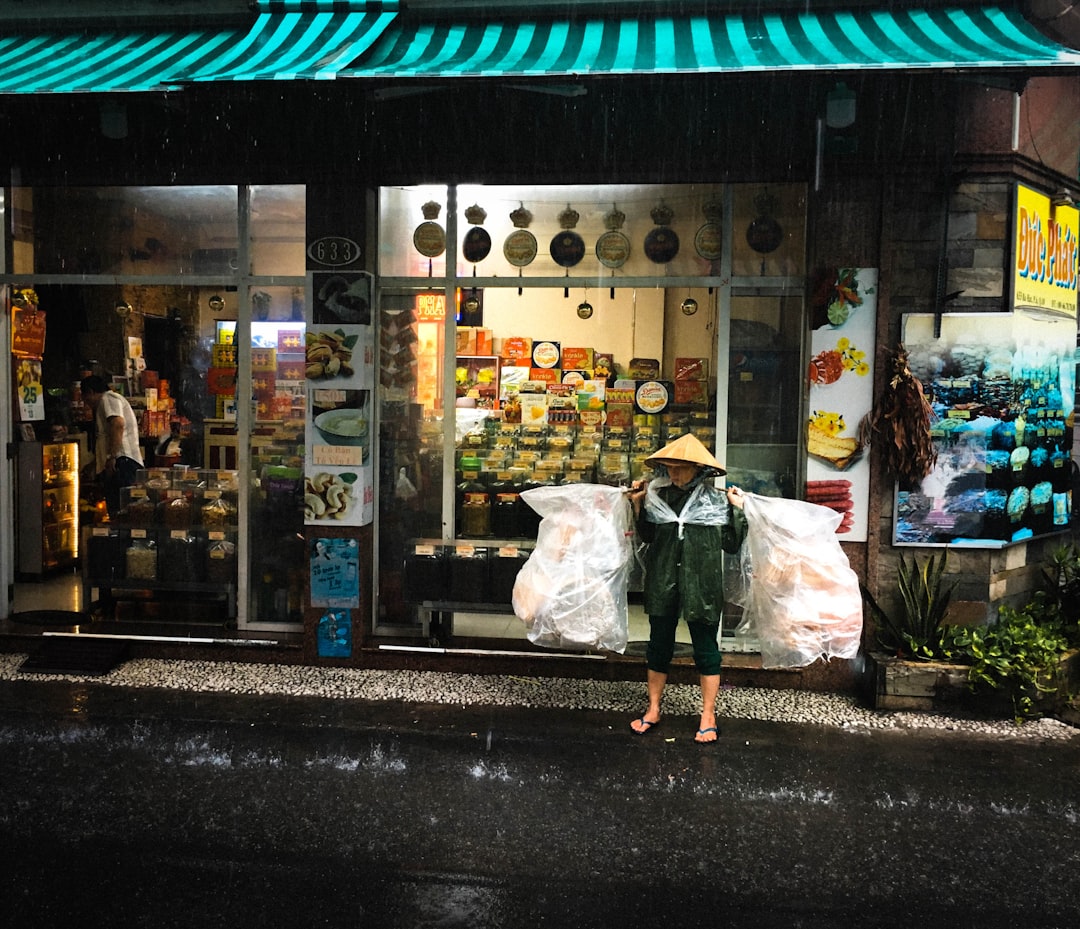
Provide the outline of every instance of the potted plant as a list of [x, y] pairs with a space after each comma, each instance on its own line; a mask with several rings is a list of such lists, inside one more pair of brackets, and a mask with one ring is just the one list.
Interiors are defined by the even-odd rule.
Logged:
[[981, 627], [948, 627], [943, 638], [942, 650], [944, 654], [968, 666], [968, 681], [971, 691], [1000, 690], [1009, 697], [1015, 718], [1019, 721], [1038, 714], [1041, 702], [1062, 692], [1067, 673], [1063, 661], [1071, 646], [1056, 605], [1042, 590], [1030, 602], [1020, 609], [1002, 606], [996, 623]]
[[863, 585], [862, 594], [874, 618], [878, 643], [888, 653], [898, 657], [930, 660], [940, 656], [942, 630], [947, 614], [954, 586], [943, 582], [948, 552], [947, 548], [937, 561], [933, 555], [921, 566], [914, 555], [909, 565], [901, 554], [897, 584], [902, 603], [902, 611], [896, 615], [886, 612]]
[[968, 668], [945, 660], [941, 646], [948, 628], [946, 621], [955, 583], [945, 580], [948, 552], [946, 548], [939, 558], [931, 556], [922, 564], [914, 555], [910, 563], [901, 555], [897, 579], [899, 610], [894, 613], [883, 608], [864, 585], [862, 589], [864, 601], [874, 621], [878, 649], [869, 653], [867, 688], [869, 698], [876, 708], [930, 710], [945, 696], [961, 694], [967, 685]]
[[874, 706], [889, 709], [931, 709], [943, 701], [960, 701], [965, 693], [973, 694], [983, 710], [996, 711], [995, 703], [1004, 696], [1017, 722], [1062, 704], [1080, 683], [1080, 548], [1072, 544], [1056, 551], [1044, 573], [1044, 586], [1022, 607], [1001, 606], [996, 622], [983, 626], [963, 626], [947, 623], [948, 609], [953, 587], [943, 581], [947, 552], [938, 561], [932, 556], [921, 566], [914, 557], [910, 565], [901, 557], [897, 582], [902, 608], [896, 615], [882, 609], [867, 589], [862, 592], [876, 623], [878, 642], [885, 654], [870, 656], [874, 675]]

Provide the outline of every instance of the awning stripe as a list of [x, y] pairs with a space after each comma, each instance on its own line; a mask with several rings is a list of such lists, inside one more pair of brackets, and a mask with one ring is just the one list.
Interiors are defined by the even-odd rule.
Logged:
[[394, 19], [394, 12], [300, 13], [261, 13], [249, 32], [240, 39], [228, 55], [184, 76], [184, 80], [196, 82], [307, 78], [326, 79], [335, 77], [338, 71], [366, 50]]
[[[438, 33], [451, 34], [447, 25], [435, 27], [406, 13], [339, 76], [353, 77], [555, 76], [559, 75], [834, 69], [865, 67], [883, 69], [976, 67], [980, 68], [1060, 66], [1080, 67], [1080, 52], [1065, 48], [1038, 33], [1015, 8], [959, 7], [887, 10], [870, 8], [772, 13], [732, 12], [704, 16], [576, 17], [571, 20], [505, 20], [496, 46], [476, 41], [469, 56], [444, 55]], [[456, 44], [468, 43], [463, 34], [492, 28], [490, 23], [459, 20], [453, 33]], [[422, 34], [431, 38], [421, 54], [403, 54], [411, 38]], [[515, 57], [502, 53], [508, 44], [520, 53]]]
[[0, 35], [0, 93], [144, 91], [177, 87], [189, 82], [232, 81], [304, 78], [334, 78], [343, 67], [365, 51], [396, 17], [395, 3], [379, 4], [344, 3], [340, 0], [332, 4], [295, 4], [294, 12], [285, 12], [282, 4], [273, 11], [260, 13], [249, 27], [182, 30], [90, 31], [59, 30], [41, 33]]

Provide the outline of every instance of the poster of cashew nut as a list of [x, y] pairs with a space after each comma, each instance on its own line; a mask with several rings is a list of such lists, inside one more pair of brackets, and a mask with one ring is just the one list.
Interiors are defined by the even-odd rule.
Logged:
[[373, 521], [372, 411], [374, 380], [374, 338], [372, 325], [335, 325], [331, 323], [309, 324], [305, 334], [307, 425], [306, 433], [304, 506], [305, 524], [323, 526], [360, 526]]

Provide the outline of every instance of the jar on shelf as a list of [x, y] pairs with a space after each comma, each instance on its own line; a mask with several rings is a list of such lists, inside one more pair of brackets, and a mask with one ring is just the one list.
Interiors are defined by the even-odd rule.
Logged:
[[201, 582], [203, 578], [203, 560], [201, 556], [201, 540], [183, 530], [172, 530], [160, 541], [159, 552], [160, 556], [159, 577], [163, 581], [184, 583]]
[[126, 575], [128, 579], [137, 580], [157, 580], [157, 553], [155, 540], [136, 534], [142, 530], [134, 530], [132, 534], [130, 541], [125, 553]]
[[159, 505], [161, 524], [170, 529], [179, 528], [188, 528], [192, 522], [191, 497], [182, 490], [173, 489], [165, 491], [162, 501]]
[[234, 543], [226, 539], [223, 533], [215, 532], [209, 532], [205, 556], [205, 577], [207, 582], [211, 583], [230, 584], [236, 582], [237, 568], [236, 547]]

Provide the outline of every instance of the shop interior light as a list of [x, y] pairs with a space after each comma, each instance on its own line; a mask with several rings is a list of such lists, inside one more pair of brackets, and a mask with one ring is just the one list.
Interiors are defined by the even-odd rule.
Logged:
[[826, 96], [826, 108], [825, 119], [827, 127], [833, 129], [841, 129], [849, 127], [856, 121], [856, 93], [843, 82], [838, 82]]

